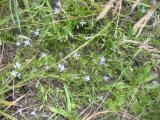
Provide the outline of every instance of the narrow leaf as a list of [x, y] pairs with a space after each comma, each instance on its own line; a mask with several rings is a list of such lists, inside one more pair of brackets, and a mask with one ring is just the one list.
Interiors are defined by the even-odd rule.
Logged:
[[6, 118], [12, 120], [18, 120], [16, 118], [0, 110], [0, 114]]
[[67, 100], [67, 105], [68, 111], [71, 111], [72, 107], [70, 97], [69, 92], [66, 85], [64, 85], [64, 88]]

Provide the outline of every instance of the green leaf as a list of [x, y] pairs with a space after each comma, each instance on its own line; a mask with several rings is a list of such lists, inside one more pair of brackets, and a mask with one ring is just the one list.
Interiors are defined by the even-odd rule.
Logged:
[[16, 18], [18, 25], [20, 32], [21, 30], [21, 28], [20, 25], [21, 27], [20, 22], [20, 18], [19, 11], [17, 7], [17, 1], [15, 0], [13, 0], [14, 4], [14, 10], [16, 17]]
[[29, 9], [29, 4], [28, 0], [23, 0], [23, 2], [25, 6], [26, 9]]
[[140, 103], [136, 100], [134, 100], [130, 107], [133, 112], [139, 114], [137, 113], [141, 113], [143, 110], [143, 106], [139, 104]]
[[149, 82], [158, 78], [158, 74], [157, 73], [153, 73], [151, 74], [147, 77], [145, 78], [144, 82]]
[[118, 107], [124, 104], [125, 100], [125, 96], [123, 95], [118, 95], [116, 98], [116, 104]]
[[72, 107], [69, 93], [68, 89], [66, 85], [64, 85], [64, 88], [67, 99], [67, 106], [69, 113], [71, 111]]
[[117, 110], [115, 101], [111, 100], [113, 99], [108, 99], [107, 102], [109, 109], [114, 110], [112, 111], [116, 111]]
[[0, 26], [1, 26], [10, 20], [10, 17], [6, 17], [0, 20]]
[[51, 112], [61, 115], [66, 118], [70, 120], [75, 120], [76, 119], [73, 115], [72, 116], [70, 112], [64, 111], [64, 110], [60, 108], [56, 108], [54, 107], [48, 106], [48, 108]]

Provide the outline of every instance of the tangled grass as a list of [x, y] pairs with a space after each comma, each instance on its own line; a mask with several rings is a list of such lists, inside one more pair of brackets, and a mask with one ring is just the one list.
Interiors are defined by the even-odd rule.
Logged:
[[160, 90], [159, 84], [160, 76], [160, 14], [160, 4], [154, 0], [150, 1], [135, 0], [137, 1], [127, 0], [98, 0], [32, 0], [1, 0], [0, 3], [0, 90], [0, 119], [23, 120], [41, 119], [48, 120], [61, 120], [65, 119], [74, 120], [94, 120], [92, 119], [104, 120], [108, 119], [115, 120], [119, 119], [130, 120], [158, 120], [160, 116], [160, 96], [159, 98]]

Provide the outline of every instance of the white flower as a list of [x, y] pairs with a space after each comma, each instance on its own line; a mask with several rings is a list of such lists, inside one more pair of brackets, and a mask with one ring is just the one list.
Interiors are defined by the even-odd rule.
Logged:
[[37, 29], [35, 29], [37, 30], [32, 33], [36, 36], [37, 36], [41, 33], [38, 32], [41, 30]]
[[84, 25], [86, 25], [86, 23], [83, 19], [80, 23], [80, 24], [83, 28]]
[[58, 64], [58, 66], [57, 70], [60, 72], [61, 72], [65, 70], [66, 70], [65, 66], [62, 64]]
[[19, 69], [21, 68], [21, 64], [17, 62], [16, 63], [14, 66], [14, 68]]
[[108, 81], [110, 78], [108, 76], [104, 76], [103, 80], [104, 79], [106, 81]]
[[54, 12], [56, 14], [60, 14], [61, 10], [60, 8], [55, 7]]
[[17, 71], [12, 71], [11, 74], [13, 77], [16, 77], [18, 73]]
[[154, 84], [155, 85], [159, 84], [158, 83], [158, 81], [155, 80], [151, 82]]
[[21, 42], [19, 41], [18, 42], [17, 40], [16, 45], [18, 48], [21, 44]]
[[61, 10], [61, 4], [59, 0], [55, 5], [54, 13], [56, 14], [60, 14]]
[[21, 75], [22, 74], [16, 71], [12, 71], [11, 74], [13, 77], [18, 77], [19, 79]]
[[88, 40], [92, 38], [92, 36], [85, 36], [84, 38], [86, 39], [84, 40]]
[[27, 38], [24, 42], [25, 47], [26, 46], [30, 46], [31, 45], [31, 41], [28, 39]]
[[84, 78], [85, 81], [90, 81], [90, 76], [86, 75]]
[[42, 115], [42, 117], [49, 117], [45, 111]]
[[60, 0], [57, 1], [59, 2], [56, 2], [55, 6], [59, 8], [63, 7], [62, 6], [60, 2]]
[[104, 96], [98, 96], [98, 100], [102, 101], [103, 99], [104, 101]]
[[46, 53], [42, 52], [41, 55], [42, 58], [45, 58], [46, 57]]
[[80, 55], [78, 52], [74, 52], [72, 56], [76, 59], [79, 59]]
[[34, 116], [36, 115], [36, 110], [35, 110], [30, 113], [30, 114]]
[[103, 65], [105, 63], [106, 59], [104, 56], [101, 56], [99, 61], [99, 65]]

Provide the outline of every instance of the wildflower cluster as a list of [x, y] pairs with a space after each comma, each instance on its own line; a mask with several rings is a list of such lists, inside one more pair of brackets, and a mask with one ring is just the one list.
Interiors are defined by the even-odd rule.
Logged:
[[30, 46], [33, 44], [31, 44], [31, 40], [30, 39], [26, 39], [23, 41], [18, 40], [16, 43], [16, 46], [19, 47], [22, 45], [27, 46], [25, 47]]
[[18, 62], [16, 62], [15, 65], [12, 66], [16, 69], [11, 72], [11, 76], [20, 78], [21, 74], [21, 73], [17, 71], [20, 69], [21, 69], [21, 64]]

